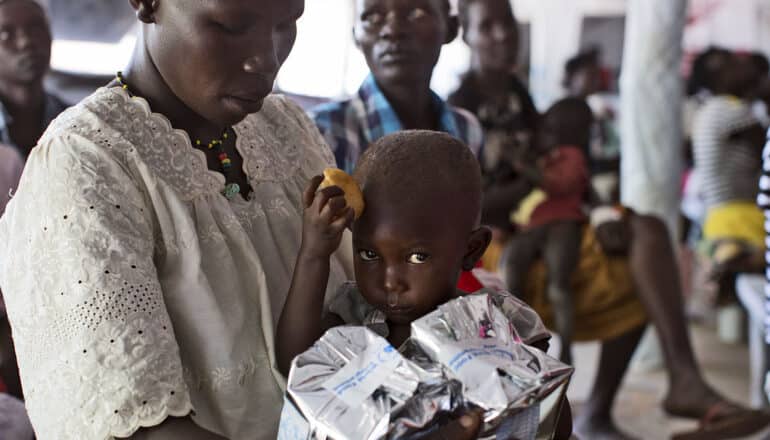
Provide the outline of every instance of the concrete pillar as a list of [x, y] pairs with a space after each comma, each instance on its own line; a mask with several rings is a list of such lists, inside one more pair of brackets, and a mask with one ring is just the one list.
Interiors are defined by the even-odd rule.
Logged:
[[628, 0], [627, 6], [625, 48], [620, 85], [621, 97], [622, 174], [621, 195], [624, 204], [644, 214], [655, 214], [664, 219], [672, 232], [678, 231], [679, 193], [682, 165], [682, 103], [683, 91], [680, 69], [682, 54], [682, 39], [686, 16], [686, 0]]

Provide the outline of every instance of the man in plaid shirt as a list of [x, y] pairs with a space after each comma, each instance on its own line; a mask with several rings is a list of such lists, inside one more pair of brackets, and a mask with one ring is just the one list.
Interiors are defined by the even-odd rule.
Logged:
[[406, 129], [427, 129], [446, 132], [465, 142], [477, 156], [483, 144], [482, 128], [472, 113], [450, 106], [430, 89], [430, 80], [442, 46], [455, 38], [458, 30], [457, 17], [451, 14], [448, 0], [416, 0], [412, 2], [399, 2], [391, 7], [384, 2], [357, 0], [354, 36], [357, 46], [362, 50], [371, 72], [355, 95], [348, 99], [323, 105], [311, 111], [311, 115], [334, 153], [339, 168], [351, 173], [358, 159], [368, 145], [387, 134]]

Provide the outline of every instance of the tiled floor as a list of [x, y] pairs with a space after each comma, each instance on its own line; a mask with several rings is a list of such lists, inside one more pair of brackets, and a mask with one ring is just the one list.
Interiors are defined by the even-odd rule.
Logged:
[[[634, 368], [627, 374], [615, 406], [614, 416], [617, 424], [629, 434], [644, 440], [668, 439], [672, 433], [696, 428], [697, 422], [671, 418], [665, 415], [659, 406], [667, 387], [667, 376], [663, 370], [643, 371], [639, 368]], [[748, 350], [745, 344], [733, 345], [721, 343], [713, 330], [693, 326], [692, 333], [697, 356], [708, 380], [717, 389], [729, 398], [748, 405]], [[598, 355], [598, 344], [579, 344], [574, 347], [576, 371], [569, 392], [570, 399], [577, 412], [590, 391]], [[752, 440], [762, 438], [755, 435]]]

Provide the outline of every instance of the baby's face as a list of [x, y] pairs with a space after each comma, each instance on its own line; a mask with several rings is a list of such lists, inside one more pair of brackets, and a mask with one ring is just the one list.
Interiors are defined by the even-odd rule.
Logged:
[[354, 256], [356, 280], [363, 296], [373, 306], [385, 313], [390, 322], [398, 324], [408, 324], [428, 313], [454, 296], [457, 281], [468, 244], [468, 233], [462, 233], [451, 200], [443, 200], [438, 196], [426, 203], [380, 202], [367, 197], [367, 207], [362, 217], [353, 225]]

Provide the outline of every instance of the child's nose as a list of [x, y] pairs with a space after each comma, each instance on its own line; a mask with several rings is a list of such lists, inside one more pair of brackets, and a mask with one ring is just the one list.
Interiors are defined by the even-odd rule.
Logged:
[[391, 267], [386, 268], [384, 283], [385, 290], [389, 293], [400, 293], [404, 291], [406, 285], [401, 274], [401, 272], [398, 267]]

